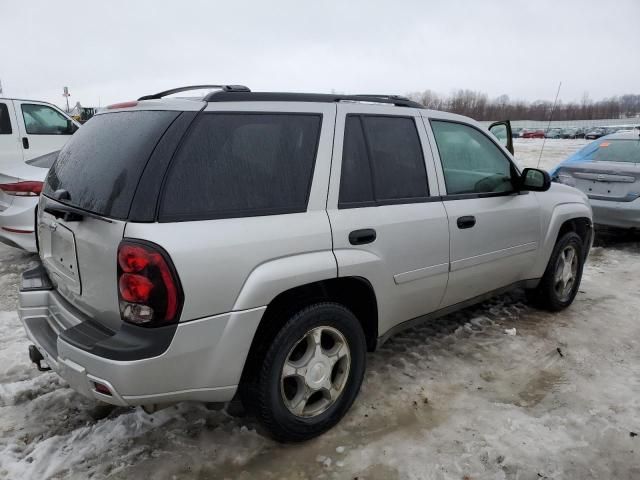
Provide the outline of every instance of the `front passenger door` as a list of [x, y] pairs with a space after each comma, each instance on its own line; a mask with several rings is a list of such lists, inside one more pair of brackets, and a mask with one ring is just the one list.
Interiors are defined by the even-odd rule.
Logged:
[[449, 282], [442, 307], [455, 304], [526, 279], [535, 262], [541, 232], [539, 207], [535, 192], [519, 192], [514, 188], [519, 172], [505, 153], [489, 135], [474, 125], [446, 119], [431, 119], [430, 124], [437, 148], [446, 193], [443, 197], [449, 220], [451, 259]]
[[15, 101], [14, 103], [19, 117], [23, 120], [18, 122], [25, 161], [59, 150], [64, 146], [71, 136], [79, 128], [76, 124], [56, 109], [51, 106], [23, 101]]

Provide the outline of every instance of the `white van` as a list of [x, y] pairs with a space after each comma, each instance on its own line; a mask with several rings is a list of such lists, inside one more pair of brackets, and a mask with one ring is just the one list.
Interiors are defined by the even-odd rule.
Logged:
[[49, 103], [40, 101], [0, 98], [0, 174], [2, 174], [2, 167], [8, 163], [19, 160], [23, 162], [61, 149], [66, 142], [80, 125], [57, 107]]

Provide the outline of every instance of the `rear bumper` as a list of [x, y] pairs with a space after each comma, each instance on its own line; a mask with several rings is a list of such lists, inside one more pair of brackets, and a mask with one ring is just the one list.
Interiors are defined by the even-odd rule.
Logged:
[[640, 228], [640, 198], [630, 202], [620, 202], [601, 200], [590, 199], [593, 212], [593, 220], [595, 224], [623, 228]]
[[35, 217], [35, 209], [38, 203], [38, 197], [27, 197], [21, 198], [17, 197], [5, 208], [0, 210], [0, 242], [4, 243], [10, 246], [32, 252], [36, 252], [36, 244], [34, 231]]
[[[219, 315], [182, 323], [172, 327], [173, 332], [158, 333], [156, 329], [147, 329], [124, 324], [120, 330], [114, 332], [90, 322], [65, 301], [48, 283], [44, 269], [38, 267], [23, 274], [23, 284], [19, 294], [19, 315], [27, 334], [50, 366], [76, 390], [86, 396], [117, 405], [148, 405], [190, 400], [217, 402], [229, 401], [235, 394], [253, 336], [266, 307]], [[96, 391], [96, 382], [109, 390], [109, 395]]]

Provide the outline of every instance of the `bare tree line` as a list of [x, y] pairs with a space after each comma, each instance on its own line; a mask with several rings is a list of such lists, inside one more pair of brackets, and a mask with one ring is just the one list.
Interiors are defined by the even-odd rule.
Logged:
[[[497, 120], [501, 119], [520, 120], [548, 120], [552, 110], [553, 102], [541, 100], [530, 102], [519, 100], [511, 100], [506, 94], [490, 100], [486, 93], [469, 90], [461, 89], [453, 92], [450, 96], [443, 96], [431, 90], [409, 94], [409, 98], [420, 103], [431, 109], [446, 111], [471, 117], [477, 120]], [[585, 93], [580, 102], [570, 102], [564, 103], [559, 100], [553, 113], [553, 120], [584, 120], [613, 119], [640, 116], [640, 94], [627, 94], [594, 101]]]

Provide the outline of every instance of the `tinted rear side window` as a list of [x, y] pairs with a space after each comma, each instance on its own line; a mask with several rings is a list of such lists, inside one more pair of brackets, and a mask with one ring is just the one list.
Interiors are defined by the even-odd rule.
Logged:
[[425, 201], [429, 195], [424, 157], [414, 119], [406, 117], [359, 115], [350, 115], [346, 117], [339, 201], [339, 208], [352, 208], [376, 205], [411, 203]]
[[12, 132], [11, 122], [9, 114], [7, 105], [4, 103], [0, 103], [0, 134], [11, 134]]
[[206, 113], [201, 116], [191, 130], [169, 169], [160, 210], [160, 221], [194, 220], [252, 216], [301, 212], [306, 210], [312, 178], [321, 123], [321, 114]]
[[366, 206], [375, 204], [370, 167], [366, 144], [359, 116], [347, 116], [345, 126], [339, 199], [339, 206]]
[[180, 113], [171, 111], [132, 111], [97, 115], [92, 118], [73, 135], [63, 148], [48, 175], [44, 193], [50, 196], [57, 190], [67, 190], [70, 199], [63, 202], [100, 215], [123, 219], [127, 217], [136, 186], [149, 157], [158, 141], [167, 128]]

